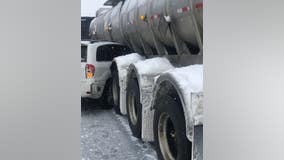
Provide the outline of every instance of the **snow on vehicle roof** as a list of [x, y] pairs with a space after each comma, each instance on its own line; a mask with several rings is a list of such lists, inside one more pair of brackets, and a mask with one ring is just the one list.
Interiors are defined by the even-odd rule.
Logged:
[[86, 45], [90, 44], [90, 41], [81, 41], [81, 45]]
[[108, 44], [112, 44], [123, 45], [115, 42], [105, 41], [98, 41], [100, 42], [95, 42], [88, 45], [101, 45]]
[[91, 40], [83, 40], [85, 41], [81, 41], [81, 45], [99, 45], [110, 44], [114, 44], [121, 45], [123, 44], [115, 43], [117, 42], [103, 41], [97, 41], [93, 40], [95, 41]]

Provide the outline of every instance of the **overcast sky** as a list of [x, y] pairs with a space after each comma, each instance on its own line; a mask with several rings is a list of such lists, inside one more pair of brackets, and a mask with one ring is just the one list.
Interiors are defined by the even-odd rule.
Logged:
[[103, 6], [103, 3], [107, 1], [105, 0], [81, 0], [81, 16], [95, 16], [96, 11], [100, 8], [102, 7], [106, 7], [107, 6]]

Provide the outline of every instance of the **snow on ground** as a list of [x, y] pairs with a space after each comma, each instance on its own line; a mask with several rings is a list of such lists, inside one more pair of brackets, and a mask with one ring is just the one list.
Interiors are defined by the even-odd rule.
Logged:
[[123, 116], [116, 115], [113, 110], [106, 110], [102, 109], [98, 106], [94, 105], [83, 107], [81, 115], [81, 152], [82, 160], [138, 160], [156, 160], [157, 158], [154, 148], [151, 144], [142, 142], [142, 141], [132, 136], [132, 134], [128, 124], [127, 118]]

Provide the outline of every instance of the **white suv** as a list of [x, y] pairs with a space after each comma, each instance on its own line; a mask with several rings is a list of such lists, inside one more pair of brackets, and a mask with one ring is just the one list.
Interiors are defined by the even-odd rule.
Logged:
[[132, 52], [129, 48], [120, 44], [112, 42], [96, 41], [81, 41], [81, 100], [84, 102], [85, 98], [98, 99], [102, 99], [106, 105], [112, 105], [111, 82], [112, 82], [111, 77], [111, 72], [110, 68], [113, 58], [119, 56], [128, 54]]

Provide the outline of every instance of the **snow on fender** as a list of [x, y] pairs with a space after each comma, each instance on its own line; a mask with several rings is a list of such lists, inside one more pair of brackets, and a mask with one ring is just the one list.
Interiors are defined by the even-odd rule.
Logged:
[[141, 125], [142, 131], [142, 139], [147, 142], [152, 141], [153, 141], [153, 119], [154, 113], [151, 109], [151, 104], [153, 100], [153, 90], [155, 85], [156, 77], [165, 72], [174, 68], [167, 58], [161, 57], [158, 57], [154, 58], [148, 59], [131, 64], [128, 71], [129, 73], [134, 70], [136, 74], [138, 81], [140, 93], [140, 102], [142, 105], [142, 127]]
[[[203, 65], [192, 65], [187, 67], [177, 68], [173, 69], [166, 72], [157, 78], [156, 86], [153, 93], [154, 98], [157, 98], [157, 94], [160, 89], [163, 82], [167, 82], [173, 85], [178, 94], [181, 101], [184, 113], [186, 124], [186, 134], [188, 139], [192, 141], [193, 139], [193, 129], [195, 125], [199, 125], [203, 124]], [[152, 102], [151, 108], [154, 109], [156, 99], [154, 99]]]
[[118, 74], [120, 90], [120, 98], [119, 96], [120, 102], [120, 109], [121, 113], [125, 115], [126, 113], [126, 96], [127, 78], [127, 71], [130, 65], [131, 64], [145, 59], [146, 58], [142, 56], [137, 53], [133, 53], [124, 56], [120, 56], [113, 59], [115, 60], [112, 60], [116, 63], [117, 71], [118, 69]]

